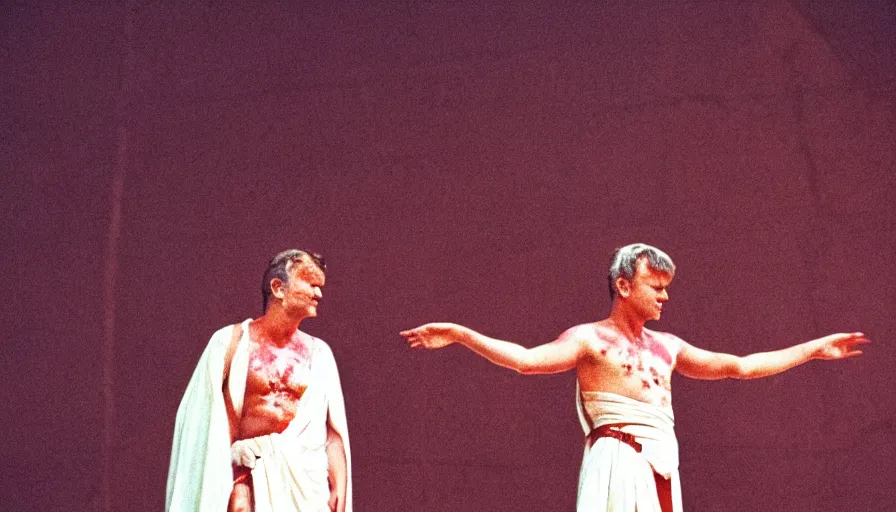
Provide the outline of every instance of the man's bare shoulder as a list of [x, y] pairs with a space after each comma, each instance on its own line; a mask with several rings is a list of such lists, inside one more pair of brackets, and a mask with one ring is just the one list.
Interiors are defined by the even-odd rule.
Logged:
[[581, 324], [569, 328], [560, 335], [559, 340], [589, 341], [593, 341], [599, 339], [599, 332], [597, 326], [597, 322]]
[[605, 320], [577, 325], [566, 330], [560, 337], [560, 341], [568, 340], [572, 340], [584, 346], [594, 348], [617, 343], [621, 334], [612, 323]]
[[673, 355], [677, 355], [681, 348], [684, 342], [680, 337], [671, 333], [653, 330], [645, 328], [644, 331], [650, 338], [663, 344]]
[[667, 340], [679, 342], [683, 341], [676, 335], [671, 333], [644, 328], [644, 332], [655, 339]]

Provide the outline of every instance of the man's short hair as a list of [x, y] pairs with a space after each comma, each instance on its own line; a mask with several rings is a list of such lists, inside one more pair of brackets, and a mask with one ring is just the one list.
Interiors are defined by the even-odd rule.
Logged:
[[270, 285], [271, 281], [276, 278], [288, 284], [290, 279], [290, 271], [293, 266], [298, 263], [311, 263], [317, 267], [324, 274], [326, 270], [326, 265], [323, 257], [319, 254], [307, 251], [295, 249], [290, 249], [277, 254], [269, 263], [264, 273], [261, 287], [263, 304], [263, 312], [266, 312], [272, 293]]
[[636, 243], [617, 249], [614, 253], [610, 266], [608, 276], [609, 289], [611, 301], [615, 298], [617, 292], [615, 282], [620, 276], [632, 282], [637, 267], [637, 263], [640, 259], [645, 258], [650, 268], [654, 270], [668, 273], [673, 276], [675, 272], [675, 265], [667, 254], [658, 248], [642, 243]]

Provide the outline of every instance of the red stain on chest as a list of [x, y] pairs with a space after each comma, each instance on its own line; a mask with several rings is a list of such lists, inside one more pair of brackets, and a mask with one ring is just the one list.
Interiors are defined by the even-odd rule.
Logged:
[[[668, 366], [672, 366], [672, 355], [663, 343], [654, 338], [652, 335], [645, 334], [642, 339], [631, 341], [619, 335], [605, 338], [606, 343], [610, 347], [605, 347], [600, 350], [601, 355], [606, 356], [608, 352], [608, 348], [611, 347], [627, 354], [627, 359], [640, 360], [644, 353], [648, 353], [661, 360]], [[644, 369], [639, 366], [639, 370]]]
[[260, 347], [251, 354], [249, 367], [252, 374], [272, 392], [286, 391], [291, 392], [302, 392], [307, 385], [308, 371], [310, 367], [310, 356], [308, 348], [303, 345], [295, 345], [282, 349], [276, 349], [268, 347]]
[[651, 338], [645, 339], [645, 341], [642, 349], [650, 353], [663, 361], [670, 366], [672, 365], [672, 356], [666, 347], [660, 342]]

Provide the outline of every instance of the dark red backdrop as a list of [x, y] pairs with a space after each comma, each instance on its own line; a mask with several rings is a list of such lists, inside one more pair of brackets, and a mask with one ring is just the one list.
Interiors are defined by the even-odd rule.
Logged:
[[102, 510], [154, 511], [162, 508], [172, 425], [179, 398], [207, 338], [218, 327], [259, 313], [259, 275], [271, 254], [296, 245], [326, 254], [330, 270], [321, 317], [305, 327], [331, 343], [341, 367], [354, 449], [356, 504], [358, 511], [573, 510], [582, 436], [573, 410], [574, 376], [523, 377], [491, 366], [458, 347], [434, 353], [408, 352], [396, 332], [425, 321], [452, 320], [528, 345], [549, 341], [566, 327], [606, 315], [605, 267], [612, 248], [637, 240], [669, 251], [680, 267], [668, 313], [658, 325], [701, 347], [738, 353], [769, 349], [839, 330], [865, 330], [876, 342], [861, 359], [840, 363], [813, 363], [772, 379], [744, 382], [674, 381], [686, 509], [690, 511], [889, 511], [896, 482], [891, 342], [895, 328], [896, 11], [888, 1], [646, 2], [438, 2], [386, 5], [316, 2], [177, 6], [147, 1], [112, 8], [101, 3], [7, 2], [0, 17], [2, 230], [10, 259], [0, 275], [6, 293], [2, 420], [5, 500], [8, 510]]

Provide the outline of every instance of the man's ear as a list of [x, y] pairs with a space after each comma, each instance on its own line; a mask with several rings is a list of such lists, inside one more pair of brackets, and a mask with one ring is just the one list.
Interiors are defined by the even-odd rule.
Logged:
[[615, 284], [618, 295], [624, 298], [626, 298], [630, 295], [631, 291], [631, 282], [627, 279], [623, 277], [616, 278]]
[[273, 278], [270, 282], [270, 287], [272, 296], [276, 298], [280, 299], [284, 298], [285, 294], [285, 285], [281, 279], [277, 278]]

